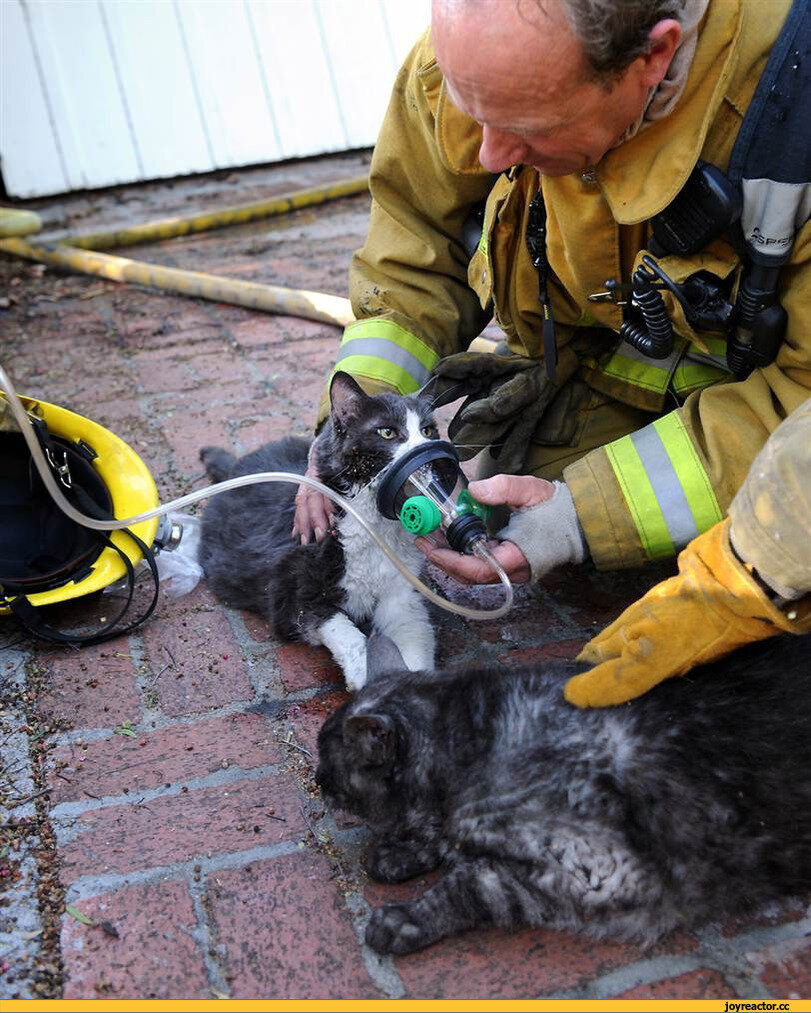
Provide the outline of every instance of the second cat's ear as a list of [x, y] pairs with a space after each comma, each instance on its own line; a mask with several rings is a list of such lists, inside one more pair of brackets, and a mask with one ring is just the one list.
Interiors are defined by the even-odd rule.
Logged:
[[344, 741], [358, 765], [381, 767], [390, 765], [395, 758], [396, 746], [396, 734], [393, 720], [387, 714], [353, 714], [346, 718], [343, 727]]
[[345, 426], [350, 419], [360, 415], [362, 407], [368, 396], [353, 377], [349, 374], [338, 370], [333, 376], [330, 385], [330, 393], [331, 411], [334, 419]]
[[383, 674], [406, 671], [408, 667], [404, 661], [399, 649], [391, 639], [383, 634], [374, 632], [367, 638], [366, 651], [366, 685]]

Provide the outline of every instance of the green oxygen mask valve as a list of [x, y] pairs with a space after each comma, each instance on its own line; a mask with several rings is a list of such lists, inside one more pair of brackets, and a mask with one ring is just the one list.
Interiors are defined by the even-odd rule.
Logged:
[[415, 536], [423, 536], [431, 533], [441, 526], [442, 520], [442, 512], [433, 500], [424, 495], [416, 495], [410, 497], [404, 502], [400, 512], [401, 525], [406, 531]]
[[377, 494], [377, 505], [382, 515], [391, 519], [399, 519], [403, 528], [414, 536], [425, 536], [441, 527], [449, 544], [455, 551], [472, 553], [474, 544], [487, 541], [486, 521], [490, 510], [475, 501], [467, 488], [467, 480], [460, 467], [457, 452], [451, 443], [439, 440], [429, 440], [410, 449], [388, 467], [381, 478]]

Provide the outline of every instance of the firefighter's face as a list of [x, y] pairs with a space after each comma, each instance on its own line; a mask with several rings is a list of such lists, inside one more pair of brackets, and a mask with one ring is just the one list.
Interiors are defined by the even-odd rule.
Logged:
[[607, 151], [614, 147], [642, 113], [651, 90], [664, 77], [681, 34], [678, 21], [661, 21], [651, 31], [651, 53], [634, 61], [618, 79], [596, 81], [587, 64], [582, 48], [566, 21], [561, 3], [533, 0], [434, 0], [432, 38], [451, 101], [480, 124], [483, 135], [478, 157], [483, 168], [496, 173], [518, 164], [531, 165], [548, 176], [563, 176], [596, 165]]

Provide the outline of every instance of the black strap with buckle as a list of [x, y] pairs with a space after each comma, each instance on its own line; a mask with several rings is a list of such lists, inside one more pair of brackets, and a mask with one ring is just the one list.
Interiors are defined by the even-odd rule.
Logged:
[[546, 253], [546, 211], [540, 186], [530, 203], [526, 235], [527, 246], [533, 265], [538, 272], [539, 288], [539, 302], [541, 307], [543, 322], [542, 338], [547, 377], [554, 383], [558, 358], [553, 315], [548, 296], [548, 285], [549, 265]]

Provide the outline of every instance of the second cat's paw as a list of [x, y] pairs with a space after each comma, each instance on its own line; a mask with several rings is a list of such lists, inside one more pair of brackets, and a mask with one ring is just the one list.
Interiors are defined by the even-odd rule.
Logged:
[[368, 874], [377, 881], [393, 883], [404, 881], [429, 870], [435, 866], [436, 861], [429, 861], [426, 855], [419, 850], [413, 844], [375, 845], [367, 852], [364, 865]]
[[399, 882], [413, 877], [420, 869], [412, 851], [402, 846], [381, 845], [370, 848], [366, 855], [365, 862], [365, 869], [372, 878], [380, 882]]
[[428, 945], [433, 940], [413, 918], [409, 905], [387, 905], [373, 911], [365, 932], [365, 942], [379, 954], [407, 954]]

